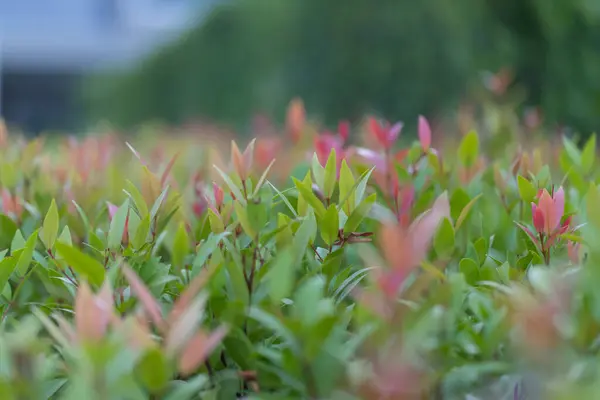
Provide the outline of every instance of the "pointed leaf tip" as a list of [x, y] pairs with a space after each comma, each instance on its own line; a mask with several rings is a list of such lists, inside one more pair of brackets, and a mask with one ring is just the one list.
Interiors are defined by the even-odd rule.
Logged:
[[422, 116], [419, 116], [418, 131], [419, 140], [421, 144], [422, 149], [426, 152], [428, 151], [431, 145], [431, 129], [429, 124], [426, 118]]

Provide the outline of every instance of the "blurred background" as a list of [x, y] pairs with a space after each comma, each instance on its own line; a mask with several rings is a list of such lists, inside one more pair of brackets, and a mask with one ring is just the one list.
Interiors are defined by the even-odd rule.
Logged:
[[105, 120], [118, 130], [129, 131], [151, 122], [180, 125], [203, 120], [247, 132], [257, 115], [280, 124], [285, 117], [285, 109], [293, 97], [303, 98], [308, 114], [327, 124], [335, 124], [340, 118], [356, 121], [371, 112], [391, 120], [415, 121], [418, 114], [442, 119], [481, 101], [482, 96], [494, 95], [523, 115], [541, 117], [549, 127], [569, 127], [585, 136], [600, 126], [600, 0], [169, 0], [0, 0], [0, 112], [9, 124], [33, 134], [49, 131], [75, 133], [84, 131]]

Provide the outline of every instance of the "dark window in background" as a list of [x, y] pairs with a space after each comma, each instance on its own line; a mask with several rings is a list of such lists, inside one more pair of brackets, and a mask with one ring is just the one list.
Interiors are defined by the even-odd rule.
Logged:
[[76, 90], [78, 90], [80, 77], [76, 74], [58, 73], [16, 72], [5, 71], [3, 75], [3, 87], [2, 94], [3, 114], [8, 124], [22, 129], [31, 135], [37, 135], [43, 130], [69, 131], [71, 132], [79, 128], [79, 106], [77, 101]]

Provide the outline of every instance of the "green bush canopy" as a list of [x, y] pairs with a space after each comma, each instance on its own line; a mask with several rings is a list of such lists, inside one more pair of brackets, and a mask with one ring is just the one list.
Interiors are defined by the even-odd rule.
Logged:
[[122, 126], [131, 126], [153, 118], [175, 123], [201, 116], [220, 122], [235, 124], [247, 122], [255, 112], [282, 116], [282, 109], [293, 96], [304, 98], [309, 112], [331, 124], [341, 118], [353, 119], [375, 110], [392, 119], [413, 119], [415, 115], [443, 112], [453, 108], [482, 69], [494, 71], [507, 65], [515, 70], [517, 83], [527, 90], [527, 103], [542, 106], [549, 122], [569, 125], [584, 133], [594, 130], [600, 121], [600, 8], [595, 0], [486, 0], [349, 0], [242, 0], [215, 7], [197, 27], [147, 60], [134, 72], [119, 76], [97, 77], [93, 82], [89, 104], [92, 117], [103, 116]]

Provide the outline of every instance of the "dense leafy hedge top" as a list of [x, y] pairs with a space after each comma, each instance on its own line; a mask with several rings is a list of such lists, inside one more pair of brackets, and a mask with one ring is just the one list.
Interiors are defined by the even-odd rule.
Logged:
[[[211, 147], [192, 138], [170, 143], [146, 139], [132, 145], [113, 135], [61, 142], [25, 141], [0, 129], [0, 180], [2, 187], [0, 228], [0, 274], [2, 331], [0, 335], [0, 391], [2, 398], [131, 399], [333, 398], [344, 399], [490, 398], [594, 398], [599, 394], [597, 352], [600, 319], [598, 231], [600, 224], [595, 135], [580, 149], [566, 137], [559, 143], [503, 136], [503, 151], [498, 151], [498, 139], [471, 132], [457, 139], [441, 137], [422, 116], [418, 120], [418, 140], [399, 149], [403, 125], [369, 118], [362, 128], [342, 122], [336, 132], [318, 132], [306, 119], [302, 102], [294, 101], [288, 110], [286, 129], [280, 136], [261, 136], [242, 150], [232, 141], [228, 162], [221, 162]], [[518, 141], [540, 147], [519, 148]]]

